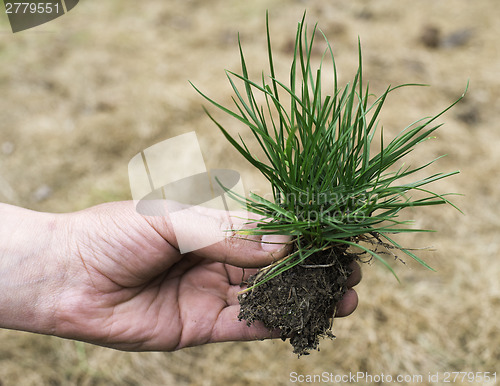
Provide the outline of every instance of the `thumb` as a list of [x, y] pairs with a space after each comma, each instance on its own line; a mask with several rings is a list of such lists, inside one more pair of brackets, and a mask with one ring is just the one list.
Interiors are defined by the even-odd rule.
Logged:
[[286, 256], [290, 248], [290, 237], [282, 235], [240, 235], [229, 234], [221, 241], [198, 250], [196, 253], [201, 256], [217, 261], [244, 268], [256, 268], [265, 266]]
[[289, 249], [290, 236], [276, 235], [249, 235], [241, 230], [248, 231], [256, 226], [257, 216], [246, 212], [226, 211], [198, 206], [184, 206], [180, 208], [177, 204], [167, 203], [167, 214], [164, 218], [163, 224], [168, 229], [158, 230], [169, 243], [176, 247], [182, 253], [194, 252], [198, 256], [240, 267], [261, 267], [269, 264], [285, 256]]

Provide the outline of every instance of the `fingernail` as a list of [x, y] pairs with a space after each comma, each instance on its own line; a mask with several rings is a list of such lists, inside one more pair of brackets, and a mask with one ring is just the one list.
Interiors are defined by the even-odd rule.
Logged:
[[280, 251], [285, 248], [290, 240], [290, 236], [280, 235], [263, 235], [261, 241], [261, 245], [263, 250], [267, 252], [272, 253]]

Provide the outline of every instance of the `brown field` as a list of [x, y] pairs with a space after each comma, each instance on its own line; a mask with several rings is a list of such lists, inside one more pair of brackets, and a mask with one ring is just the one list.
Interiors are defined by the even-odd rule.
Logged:
[[[433, 87], [407, 88], [389, 97], [381, 119], [387, 139], [420, 117], [438, 113], [461, 95], [469, 79], [470, 87], [466, 99], [439, 120], [445, 123], [434, 139], [412, 153], [407, 162], [417, 165], [445, 153], [449, 155], [433, 166], [431, 172], [461, 170], [461, 174], [433, 185], [435, 191], [463, 193], [453, 201], [464, 211], [464, 215], [447, 206], [409, 213], [419, 227], [437, 229], [438, 233], [399, 238], [407, 246], [436, 248], [419, 254], [436, 269], [435, 273], [409, 262], [395, 265], [402, 284], [378, 264], [363, 266], [364, 278], [357, 288], [360, 299], [358, 310], [350, 317], [334, 321], [335, 341], [322, 341], [321, 351], [297, 360], [288, 343], [278, 341], [217, 344], [169, 353], [126, 353], [67, 340], [12, 331], [0, 331], [0, 385], [291, 385], [290, 373], [307, 374], [363, 372], [373, 375], [423, 375], [423, 381], [408, 378], [400, 384], [431, 384], [427, 374], [443, 373], [452, 371], [499, 372], [500, 354], [500, 199], [500, 26], [497, 0], [413, 1], [388, 0], [300, 1], [187, 0], [135, 2], [127, 0], [84, 1], [66, 16], [32, 30], [12, 35], [4, 15], [0, 19], [0, 201], [43, 211], [69, 212], [104, 202], [131, 199], [127, 173], [127, 162], [141, 150], [169, 137], [193, 130], [197, 132], [208, 168], [233, 168], [242, 172], [247, 189], [266, 189], [261, 180], [242, 158], [234, 153], [200, 107], [203, 102], [188, 83], [188, 79], [220, 101], [229, 101], [230, 91], [223, 69], [238, 70], [237, 32], [240, 32], [248, 63], [258, 74], [265, 66], [265, 10], [269, 8], [277, 65], [285, 79], [297, 22], [306, 8], [310, 25], [317, 21], [334, 48], [341, 81], [349, 81], [357, 64], [357, 40], [359, 35], [363, 46], [364, 75], [376, 95], [390, 84], [425, 83]], [[436, 40], [431, 35], [434, 27], [439, 32]]]

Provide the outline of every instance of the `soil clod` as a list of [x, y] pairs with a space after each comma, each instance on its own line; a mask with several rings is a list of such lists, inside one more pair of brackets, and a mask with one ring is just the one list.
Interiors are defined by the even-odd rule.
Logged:
[[305, 260], [303, 264], [299, 264], [287, 270], [272, 279], [259, 284], [262, 277], [257, 274], [249, 278], [246, 284], [250, 287], [257, 284], [254, 288], [241, 294], [239, 300], [241, 307], [239, 319], [245, 320], [249, 326], [256, 321], [260, 321], [271, 330], [279, 329], [282, 340], [289, 339], [295, 353], [299, 355], [308, 355], [310, 350], [318, 349], [320, 338], [326, 337], [335, 338], [331, 331], [332, 320], [337, 304], [347, 290], [346, 281], [352, 271], [347, 267], [357, 257], [344, 249], [333, 247], [327, 250], [311, 256]]

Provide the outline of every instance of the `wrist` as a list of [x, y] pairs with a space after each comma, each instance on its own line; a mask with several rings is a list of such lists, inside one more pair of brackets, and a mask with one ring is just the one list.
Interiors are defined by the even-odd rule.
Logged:
[[58, 299], [62, 290], [65, 272], [57, 246], [62, 238], [62, 230], [59, 219], [61, 215], [37, 212], [0, 203], [0, 328], [7, 328], [53, 335], [56, 323], [55, 316]]

